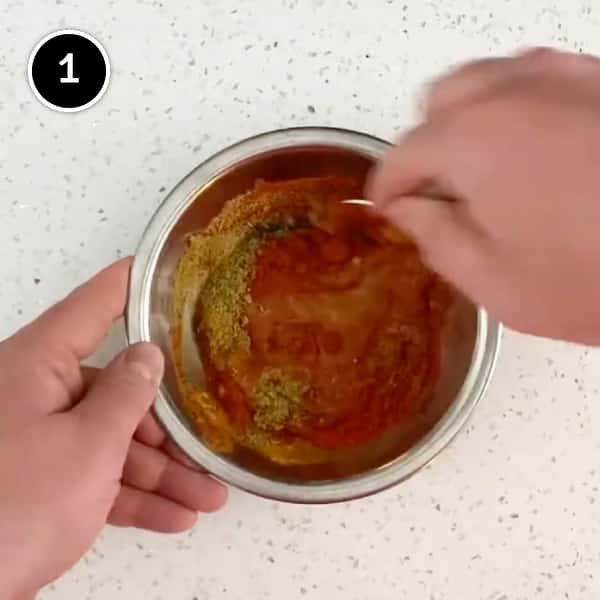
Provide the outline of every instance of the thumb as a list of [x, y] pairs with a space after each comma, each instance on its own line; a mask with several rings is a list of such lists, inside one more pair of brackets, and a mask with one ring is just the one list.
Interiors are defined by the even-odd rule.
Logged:
[[420, 249], [423, 260], [434, 270], [452, 282], [460, 286], [465, 275], [478, 267], [482, 258], [484, 246], [482, 234], [460, 214], [455, 203], [448, 201], [415, 196], [407, 196], [395, 200], [384, 207], [383, 216], [411, 237]]
[[109, 439], [111, 446], [116, 446], [126, 452], [134, 432], [153, 402], [163, 375], [164, 359], [158, 347], [148, 343], [141, 343], [132, 346], [125, 350], [110, 363], [97, 377], [86, 395], [72, 410], [89, 428], [90, 434], [100, 436], [104, 445]]

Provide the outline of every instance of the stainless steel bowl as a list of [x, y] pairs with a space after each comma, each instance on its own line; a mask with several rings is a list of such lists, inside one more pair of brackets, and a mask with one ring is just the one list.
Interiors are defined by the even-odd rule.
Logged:
[[428, 463], [446, 446], [465, 424], [471, 412], [487, 388], [499, 348], [501, 328], [499, 324], [490, 320], [485, 311], [458, 297], [451, 327], [446, 337], [442, 376], [435, 395], [441, 411], [420, 439], [414, 440], [393, 459], [380, 466], [347, 478], [327, 481], [297, 481], [260, 475], [214, 452], [199, 439], [179, 408], [170, 340], [170, 297], [173, 272], [181, 255], [185, 236], [204, 227], [228, 199], [251, 188], [257, 178], [274, 179], [351, 173], [363, 177], [370, 167], [389, 148], [386, 142], [358, 132], [326, 128], [298, 128], [271, 132], [248, 139], [223, 150], [196, 168], [171, 191], [150, 222], [143, 236], [133, 263], [127, 321], [129, 342], [151, 341], [161, 346], [166, 358], [166, 373], [153, 409], [156, 416], [176, 444], [194, 461], [220, 480], [258, 495], [290, 502], [322, 503], [346, 500], [371, 494], [403, 481]]

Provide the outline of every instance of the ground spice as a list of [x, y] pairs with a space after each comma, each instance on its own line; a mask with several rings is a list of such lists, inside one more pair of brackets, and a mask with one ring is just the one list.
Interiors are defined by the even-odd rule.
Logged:
[[297, 225], [292, 219], [283, 222], [264, 223], [254, 226], [241, 236], [235, 247], [216, 261], [199, 293], [198, 304], [200, 321], [198, 325], [209, 343], [211, 358], [218, 365], [222, 365], [230, 354], [237, 351], [250, 352], [250, 342], [247, 332], [247, 308], [252, 300], [249, 291], [249, 284], [253, 275], [255, 262], [261, 246], [265, 240], [283, 236]]
[[253, 190], [228, 202], [206, 229], [190, 236], [174, 280], [174, 315], [180, 331], [191, 322], [202, 365], [202, 375], [195, 376], [193, 360], [185, 367], [183, 337], [174, 335], [177, 375], [184, 399], [183, 406], [207, 444], [220, 452], [253, 452], [277, 464], [304, 465], [336, 461], [347, 452], [366, 447], [401, 426], [417, 424], [438, 378], [440, 337], [447, 304], [439, 290], [446, 286], [424, 267], [414, 246], [406, 238], [362, 209], [340, 205], [340, 200], [361, 194], [358, 183], [335, 177], [257, 184]]
[[248, 283], [251, 278], [257, 253], [261, 243], [261, 236], [254, 231], [242, 238], [235, 248], [218, 263], [209, 275], [199, 294], [199, 304], [201, 319], [201, 327], [208, 340], [212, 358], [218, 365], [230, 352], [240, 349], [248, 352], [250, 343], [246, 330], [247, 319], [245, 315], [250, 299], [248, 291]]
[[279, 369], [268, 368], [263, 371], [253, 395], [255, 406], [254, 422], [260, 429], [277, 431], [284, 428], [297, 413], [302, 403], [302, 398], [309, 388], [306, 383], [288, 375]]

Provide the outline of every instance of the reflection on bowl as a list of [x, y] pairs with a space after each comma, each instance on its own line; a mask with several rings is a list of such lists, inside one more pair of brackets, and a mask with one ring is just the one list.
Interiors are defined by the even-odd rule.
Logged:
[[[347, 455], [337, 463], [331, 460], [321, 469], [309, 470], [270, 461], [258, 453], [249, 451], [220, 454], [202, 440], [187, 413], [181, 410], [184, 400], [178, 380], [172, 341], [175, 327], [172, 306], [174, 277], [189, 234], [203, 230], [220, 211], [225, 202], [252, 189], [257, 180], [278, 181], [301, 178], [346, 177], [362, 182], [371, 166], [388, 147], [385, 142], [359, 133], [341, 130], [307, 128], [276, 131], [241, 142], [208, 159], [176, 186], [154, 216], [145, 233], [135, 258], [132, 272], [127, 323], [130, 342], [152, 341], [161, 347], [166, 357], [166, 373], [155, 407], [155, 413], [172, 438], [191, 459], [220, 479], [259, 495], [290, 501], [315, 503], [337, 501], [366, 495], [398, 483], [426, 464], [446, 445], [465, 423], [471, 411], [484, 392], [492, 372], [499, 343], [500, 327], [489, 320], [486, 314], [455, 292], [442, 339], [440, 378], [432, 397], [420, 419], [410, 427], [390, 429], [378, 442], [379, 451]], [[204, 372], [193, 335], [183, 336], [186, 377], [200, 386], [204, 385]]]

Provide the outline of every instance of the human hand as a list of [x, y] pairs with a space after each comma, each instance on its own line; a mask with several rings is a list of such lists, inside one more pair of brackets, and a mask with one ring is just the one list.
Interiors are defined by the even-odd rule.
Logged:
[[12, 600], [28, 597], [71, 567], [89, 548], [107, 521], [115, 525], [140, 527], [163, 532], [183, 531], [193, 526], [198, 511], [213, 511], [223, 504], [227, 495], [223, 485], [173, 459], [179, 455], [165, 441], [164, 434], [148, 413], [162, 376], [163, 360], [159, 350], [150, 344], [139, 344], [126, 350], [99, 374], [81, 367], [79, 362], [95, 350], [113, 322], [124, 310], [130, 261], [124, 260], [109, 267], [11, 338], [0, 344], [0, 577], [2, 592]]
[[[600, 61], [592, 57], [540, 49], [512, 58], [486, 60], [469, 64], [435, 83], [429, 91], [423, 123], [399, 141], [373, 174], [366, 194], [387, 217], [414, 237], [430, 266], [508, 325], [525, 332], [597, 345], [600, 339]], [[423, 190], [433, 187], [440, 196], [454, 198], [454, 202], [427, 199]]]

